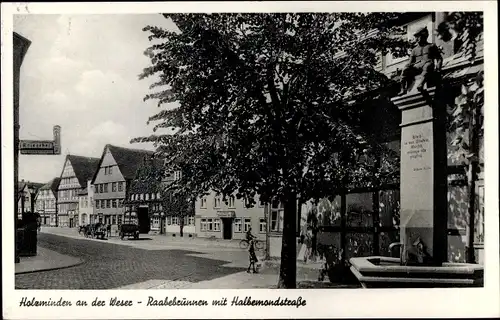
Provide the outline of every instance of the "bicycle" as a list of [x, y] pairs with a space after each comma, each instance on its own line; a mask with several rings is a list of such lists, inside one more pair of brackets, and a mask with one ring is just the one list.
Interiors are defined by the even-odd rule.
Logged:
[[[240, 241], [239, 246], [242, 249], [247, 249], [249, 246], [249, 241], [246, 239], [244, 239]], [[256, 249], [259, 250], [263, 249], [263, 244], [261, 241], [254, 239], [254, 244]]]

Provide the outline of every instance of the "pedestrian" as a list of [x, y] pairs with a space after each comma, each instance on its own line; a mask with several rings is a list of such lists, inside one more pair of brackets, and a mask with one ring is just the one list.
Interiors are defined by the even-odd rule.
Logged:
[[247, 271], [247, 273], [250, 273], [250, 269], [252, 266], [253, 273], [257, 273], [255, 265], [258, 261], [255, 251], [254, 242], [254, 240], [252, 239], [249, 244], [249, 265]]
[[312, 228], [311, 248], [311, 252], [312, 260], [316, 261], [316, 258], [318, 254], [317, 247], [317, 237], [318, 229], [316, 225], [313, 225]]
[[312, 251], [312, 232], [310, 227], [307, 227], [307, 230], [305, 236], [305, 243], [306, 249], [304, 255], [304, 263], [307, 263], [308, 258], [310, 258]]
[[111, 235], [111, 224], [108, 224], [107, 227], [106, 231], [107, 229], [107, 237], [109, 238]]

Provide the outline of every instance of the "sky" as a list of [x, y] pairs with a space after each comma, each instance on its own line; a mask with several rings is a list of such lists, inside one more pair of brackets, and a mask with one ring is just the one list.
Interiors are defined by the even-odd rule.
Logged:
[[46, 182], [61, 175], [66, 154], [94, 157], [101, 157], [105, 144], [153, 150], [151, 144], [129, 144], [131, 138], [152, 134], [153, 125], [146, 125], [148, 117], [159, 111], [156, 101], [142, 101], [154, 79], [139, 80], [138, 75], [151, 63], [143, 53], [149, 47], [148, 34], [141, 29], [150, 24], [172, 30], [176, 29], [172, 22], [159, 14], [115, 15], [14, 15], [14, 31], [32, 41], [21, 67], [20, 90], [20, 139], [37, 140], [52, 140], [53, 125], [61, 125], [61, 155], [19, 155], [19, 178], [36, 182]]

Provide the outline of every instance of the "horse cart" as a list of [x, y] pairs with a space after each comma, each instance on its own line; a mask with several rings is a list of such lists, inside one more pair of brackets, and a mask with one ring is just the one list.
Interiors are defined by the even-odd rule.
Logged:
[[84, 227], [83, 230], [84, 236], [88, 238], [104, 239], [106, 235], [107, 231], [105, 225], [101, 223], [97, 223], [95, 224], [90, 224]]

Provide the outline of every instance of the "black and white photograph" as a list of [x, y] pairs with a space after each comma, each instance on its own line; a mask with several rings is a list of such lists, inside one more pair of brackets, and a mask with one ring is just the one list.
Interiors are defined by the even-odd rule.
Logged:
[[[2, 44], [2, 90], [14, 93], [7, 110], [2, 96], [2, 145], [7, 139], [11, 149], [2, 148], [2, 201], [13, 203], [3, 208], [3, 265], [13, 265], [8, 274], [22, 300], [12, 302], [18, 309], [45, 298], [38, 290], [92, 291], [92, 299], [103, 290], [148, 291], [142, 306], [169, 304], [177, 292], [199, 292], [185, 289], [299, 289], [301, 297], [289, 304], [313, 308], [315, 296], [326, 294], [319, 307], [328, 308], [329, 293], [358, 292], [363, 295], [380, 288], [388, 294], [416, 289], [455, 288], [459, 290], [494, 288], [488, 299], [498, 297], [498, 279], [486, 276], [489, 268], [498, 274], [498, 120], [498, 103], [485, 97], [497, 93], [497, 60], [490, 75], [486, 67], [493, 57], [486, 55], [488, 43], [485, 8], [496, 8], [494, 1], [479, 1], [468, 11], [448, 4], [443, 11], [424, 6], [414, 10], [381, 2], [380, 10], [367, 10], [353, 3], [347, 11], [334, 6], [307, 9], [309, 4], [265, 10], [265, 1], [242, 10], [210, 10], [209, 2], [182, 12], [182, 5], [153, 12], [118, 11], [90, 10], [58, 12], [56, 5], [40, 14], [28, 4], [11, 5], [11, 29], [1, 35], [13, 40]], [[207, 300], [211, 306], [248, 304], [259, 296], [241, 291], [240, 297], [209, 294]], [[8, 84], [4, 82], [4, 63], [7, 59], [13, 73]], [[4, 56], [4, 46], [11, 46], [9, 56]]]

